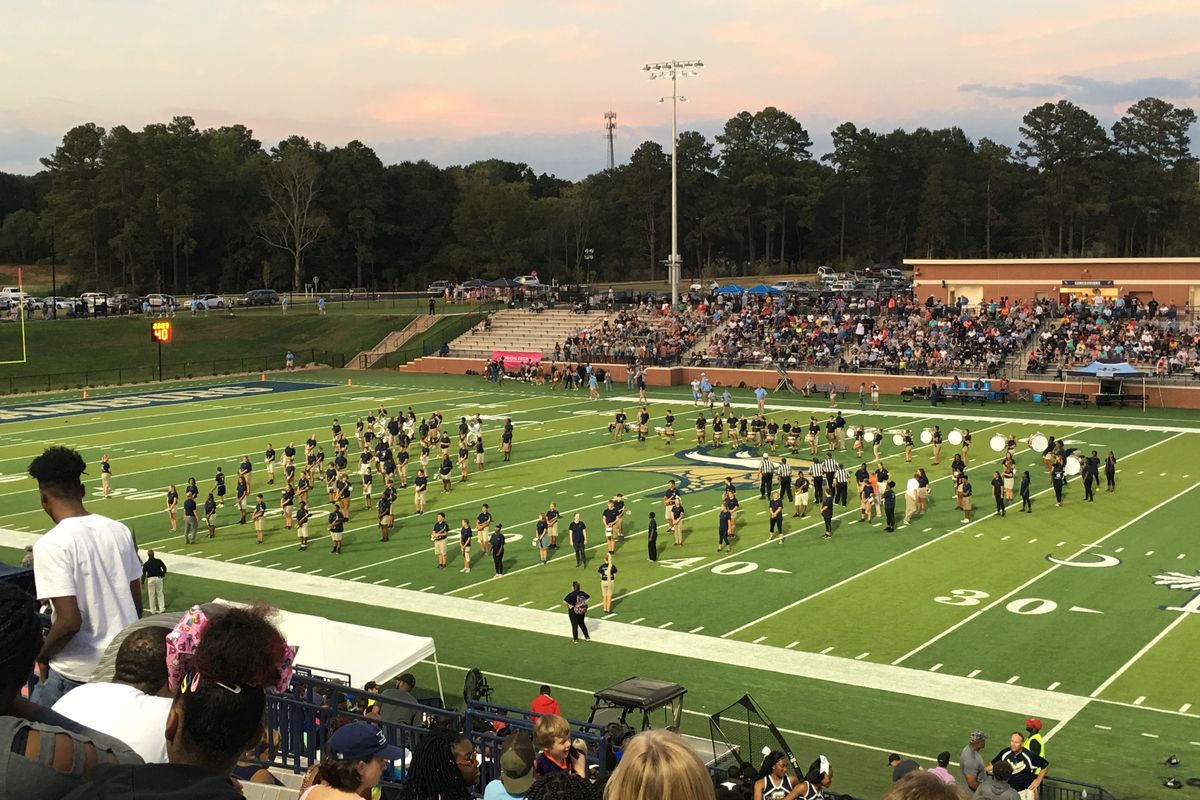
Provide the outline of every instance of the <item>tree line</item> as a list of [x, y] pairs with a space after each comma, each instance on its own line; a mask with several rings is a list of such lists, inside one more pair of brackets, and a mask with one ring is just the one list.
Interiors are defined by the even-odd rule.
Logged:
[[[192, 118], [183, 116], [139, 130], [83, 124], [71, 129], [34, 177], [0, 174], [0, 257], [24, 264], [54, 259], [70, 268], [70, 287], [150, 292], [240, 291], [257, 286], [297, 290], [317, 275], [322, 287], [419, 288], [434, 279], [538, 274], [565, 282], [663, 278], [670, 245], [670, 154], [660, 144], [646, 140], [627, 162], [574, 183], [498, 158], [443, 169], [425, 161], [385, 165], [371, 148], [356, 140], [334, 148], [295, 135], [268, 149], [242, 125], [199, 130]], [[1108, 131], [1092, 114], [1066, 100], [1041, 105], [1024, 114], [1016, 149], [985, 138], [973, 142], [959, 127], [879, 133], [846, 121], [832, 132], [832, 151], [814, 158], [810, 134], [797, 118], [774, 107], [736, 114], [712, 140], [694, 131], [681, 132], [677, 145], [681, 252], [687, 276], [809, 271], [819, 264], [897, 263], [904, 257], [1170, 256], [1194, 254], [1200, 244], [1200, 176], [1188, 135], [1196, 112], [1153, 97], [1135, 102]]]

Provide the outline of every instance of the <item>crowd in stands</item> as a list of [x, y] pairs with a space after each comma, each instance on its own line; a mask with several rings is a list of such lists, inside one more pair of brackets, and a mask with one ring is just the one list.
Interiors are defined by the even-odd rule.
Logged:
[[706, 349], [693, 355], [693, 364], [718, 366], [779, 365], [789, 368], [856, 372], [870, 370], [898, 374], [947, 374], [958, 371], [1001, 375], [1010, 357], [1027, 346], [1052, 309], [1048, 305], [1004, 298], [977, 308], [946, 304], [931, 297], [922, 302], [906, 297], [850, 302], [839, 296], [784, 302], [772, 297], [736, 296], [729, 300], [717, 295], [698, 304], [715, 319], [715, 329]]
[[576, 332], [555, 346], [555, 361], [561, 360], [587, 362], [640, 363], [651, 365], [673, 364], [699, 340], [714, 320], [704, 309], [689, 307], [678, 313], [665, 313], [651, 305], [645, 303], [621, 311], [590, 328]]
[[1146, 371], [1161, 376], [1191, 373], [1195, 375], [1200, 367], [1200, 325], [1181, 321], [1174, 305], [1159, 305], [1153, 298], [1144, 303], [1135, 296], [1111, 298], [1079, 299], [1064, 307], [1057, 325], [1040, 335], [1035, 349], [1030, 353], [1026, 367], [1028, 372], [1041, 373], [1054, 369], [1064, 371], [1085, 366], [1095, 359], [1125, 361]]

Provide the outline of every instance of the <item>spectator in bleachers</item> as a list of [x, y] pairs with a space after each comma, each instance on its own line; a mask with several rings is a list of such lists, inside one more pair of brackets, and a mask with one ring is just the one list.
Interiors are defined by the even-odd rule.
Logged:
[[556, 714], [561, 715], [561, 708], [558, 702], [552, 695], [550, 686], [544, 684], [540, 686], [539, 695], [532, 700], [530, 707], [533, 712], [538, 715], [549, 714]]
[[141, 758], [122, 742], [89, 729], [50, 710], [20, 698], [20, 691], [28, 679], [42, 644], [42, 626], [35, 601], [13, 584], [0, 582], [0, 797], [28, 800], [57, 800], [84, 783], [99, 764], [141, 764]]
[[526, 795], [534, 781], [534, 766], [535, 756], [533, 744], [527, 734], [520, 732], [510, 734], [502, 743], [499, 760], [500, 777], [489, 782], [484, 791], [483, 800], [519, 800]]
[[[380, 713], [381, 719], [386, 722], [411, 726], [418, 724], [420, 713], [418, 709], [396, 703], [384, 703]], [[381, 696], [387, 698], [416, 706], [418, 702], [411, 693], [416, 687], [416, 677], [407, 672], [398, 677], [395, 688], [390, 688], [381, 692]]]
[[559, 772], [544, 776], [537, 779], [525, 796], [525, 800], [600, 800], [601, 795], [595, 784], [572, 773]]
[[83, 505], [84, 489], [81, 478], [87, 464], [75, 450], [58, 446], [49, 448], [31, 462], [27, 472], [37, 481], [42, 508], [56, 525], [34, 544], [34, 569], [39, 598], [52, 604], [52, 625], [37, 659], [40, 681], [34, 690], [33, 701], [50, 707], [67, 692], [89, 680], [102, 653], [117, 632], [138, 619], [142, 613], [141, 566], [131, 532], [120, 522], [87, 511]]
[[445, 731], [435, 731], [421, 739], [414, 751], [412, 761], [400, 791], [400, 800], [469, 800], [472, 791], [478, 782], [480, 773], [475, 747], [467, 737]]
[[535, 774], [540, 777], [557, 772], [571, 772], [582, 778], [586, 776], [586, 755], [572, 746], [570, 726], [568, 721], [559, 714], [546, 714], [539, 718], [534, 729], [534, 738], [541, 751], [536, 760], [535, 767]]
[[944, 783], [930, 772], [917, 770], [907, 774], [899, 780], [893, 783], [882, 796], [881, 800], [961, 800], [961, 796], [954, 785]]
[[300, 800], [354, 800], [362, 797], [377, 786], [389, 762], [401, 758], [403, 754], [401, 748], [387, 744], [383, 731], [366, 722], [351, 722], [340, 727], [329, 737], [326, 755], [317, 770], [316, 776], [317, 782], [300, 795]]
[[164, 763], [168, 761], [164, 729], [171, 703], [167, 686], [166, 637], [170, 632], [169, 628], [153, 626], [136, 629], [127, 635], [117, 650], [113, 682], [92, 682], [79, 687], [61, 698], [53, 707], [54, 711], [83, 725], [102, 732], [128, 744], [148, 763]]
[[604, 796], [606, 800], [715, 800], [714, 785], [706, 768], [695, 752], [678, 734], [668, 730], [647, 730], [633, 737], [626, 743], [619, 764], [605, 785]]
[[1012, 764], [1004, 760], [993, 763], [990, 775], [985, 776], [973, 796], [979, 800], [1020, 800], [1020, 794], [1009, 783], [1012, 777]]
[[240, 756], [263, 737], [262, 722], [266, 707], [266, 689], [285, 690], [290, 682], [294, 652], [270, 619], [270, 608], [225, 607], [214, 611], [211, 619], [201, 607], [193, 606], [168, 637], [168, 674], [175, 694], [165, 727], [169, 764], [131, 765], [104, 764], [93, 769], [92, 782], [71, 794], [71, 800], [134, 798], [204, 798], [208, 800], [237, 800], [243, 796], [230, 777]]

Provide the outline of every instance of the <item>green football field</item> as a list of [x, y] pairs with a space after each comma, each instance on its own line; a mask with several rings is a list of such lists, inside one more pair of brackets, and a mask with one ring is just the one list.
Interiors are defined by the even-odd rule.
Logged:
[[[553, 684], [570, 714], [585, 717], [591, 691], [635, 674], [678, 681], [689, 688], [687, 728], [706, 735], [706, 716], [749, 691], [787, 735], [803, 763], [822, 751], [835, 760], [835, 788], [861, 796], [877, 795], [886, 785], [885, 753], [895, 750], [929, 764], [940, 749], [958, 753], [973, 727], [988, 729], [996, 751], [1028, 715], [1045, 720], [1052, 774], [1102, 784], [1121, 797], [1164, 796], [1162, 760], [1175, 753], [1185, 762], [1181, 778], [1200, 774], [1200, 624], [1200, 548], [1195, 541], [1200, 503], [1200, 416], [1172, 410], [1074, 410], [1028, 404], [932, 407], [887, 399], [879, 413], [842, 403], [851, 427], [970, 429], [975, 438], [967, 468], [976, 492], [970, 523], [953, 506], [949, 444], [935, 467], [928, 446], [917, 446], [911, 466], [887, 435], [881, 456], [901, 488], [913, 467], [924, 466], [932, 480], [930, 510], [893, 534], [859, 519], [857, 503], [836, 507], [834, 536], [826, 541], [819, 516], [786, 517], [786, 542], [767, 542], [766, 503], [758, 498], [756, 447], [696, 446], [691, 394], [682, 388], [651, 390], [652, 427], [672, 407], [678, 418], [675, 441], [613, 441], [607, 425], [619, 407], [632, 415], [638, 404], [622, 383], [600, 397], [523, 385], [497, 387], [480, 379], [365, 373], [308, 372], [181, 390], [92, 396], [91, 406], [69, 397], [0, 405], [0, 544], [15, 549], [48, 526], [24, 467], [48, 443], [76, 446], [89, 463], [88, 507], [123, 521], [168, 563], [167, 600], [173, 609], [216, 597], [268, 600], [294, 610], [435, 637], [448, 695], [456, 692], [463, 668], [478, 666], [494, 677], [499, 702], [524, 706], [542, 681]], [[357, 481], [343, 555], [332, 555], [323, 525], [314, 519], [312, 548], [302, 553], [278, 514], [278, 482], [267, 486], [261, 451], [316, 436], [330, 454], [330, 422], [337, 416], [352, 435], [353, 420], [382, 405], [395, 414], [410, 406], [421, 416], [441, 410], [453, 431], [460, 416], [483, 415], [488, 465], [446, 494], [431, 480], [426, 514], [414, 515], [411, 489], [401, 490], [391, 542], [380, 542], [374, 509], [364, 509]], [[1002, 456], [987, 445], [995, 433], [1055, 435], [1082, 450], [1117, 454], [1117, 489], [1085, 504], [1079, 479], [1071, 480], [1057, 509], [1040, 455], [1020, 443], [1017, 469], [1031, 471], [1034, 513], [995, 516], [989, 481]], [[265, 491], [269, 511], [263, 545], [229, 501], [219, 513], [217, 536], [186, 547], [163, 512], [165, 487], [193, 476], [205, 494], [219, 465], [232, 476], [244, 454], [254, 462], [253, 491]], [[503, 578], [475, 544], [470, 574], [453, 546], [447, 570], [437, 570], [429, 536], [435, 512], [444, 511], [455, 532], [462, 517], [473, 521], [484, 501], [508, 534]], [[601, 611], [598, 567], [605, 549], [601, 509], [617, 491], [625, 494], [629, 518], [615, 557], [619, 572], [612, 616]], [[592, 594], [593, 642], [572, 648], [562, 599], [576, 579]], [[732, 553], [717, 552], [717, 507], [724, 478], [734, 479], [742, 506]], [[553, 500], [563, 514], [559, 549], [541, 566], [530, 540], [537, 515]], [[666, 528], [660, 496], [672, 477], [683, 490], [685, 543], [677, 547]], [[827, 416], [825, 401], [772, 394], [768, 410], [777, 420]], [[566, 523], [577, 510], [588, 524], [589, 565], [579, 569], [567, 542]], [[651, 510], [660, 515], [659, 561], [647, 559], [644, 525]], [[502, 463], [497, 443], [504, 417], [516, 426], [512, 462]], [[96, 463], [107, 452], [113, 465], [112, 497], [101, 500]], [[309, 495], [314, 510], [327, 510], [323, 483]], [[752, 395], [735, 390], [739, 415], [752, 410]], [[850, 450], [838, 456], [853, 469], [859, 463]], [[806, 466], [805, 450], [788, 460]], [[418, 676], [428, 686], [431, 665]]]

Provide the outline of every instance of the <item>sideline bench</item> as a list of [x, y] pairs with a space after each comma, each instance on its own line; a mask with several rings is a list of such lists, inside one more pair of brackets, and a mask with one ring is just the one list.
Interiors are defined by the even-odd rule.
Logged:
[[1089, 397], [1085, 393], [1052, 391], [1042, 392], [1043, 402], [1048, 404], [1053, 403], [1064, 403], [1074, 405], [1078, 405], [1086, 407], [1090, 405]]
[[1108, 405], [1115, 405], [1121, 408], [1128, 406], [1143, 406], [1146, 396], [1139, 394], [1097, 393], [1095, 396], [1095, 405], [1098, 407]]

